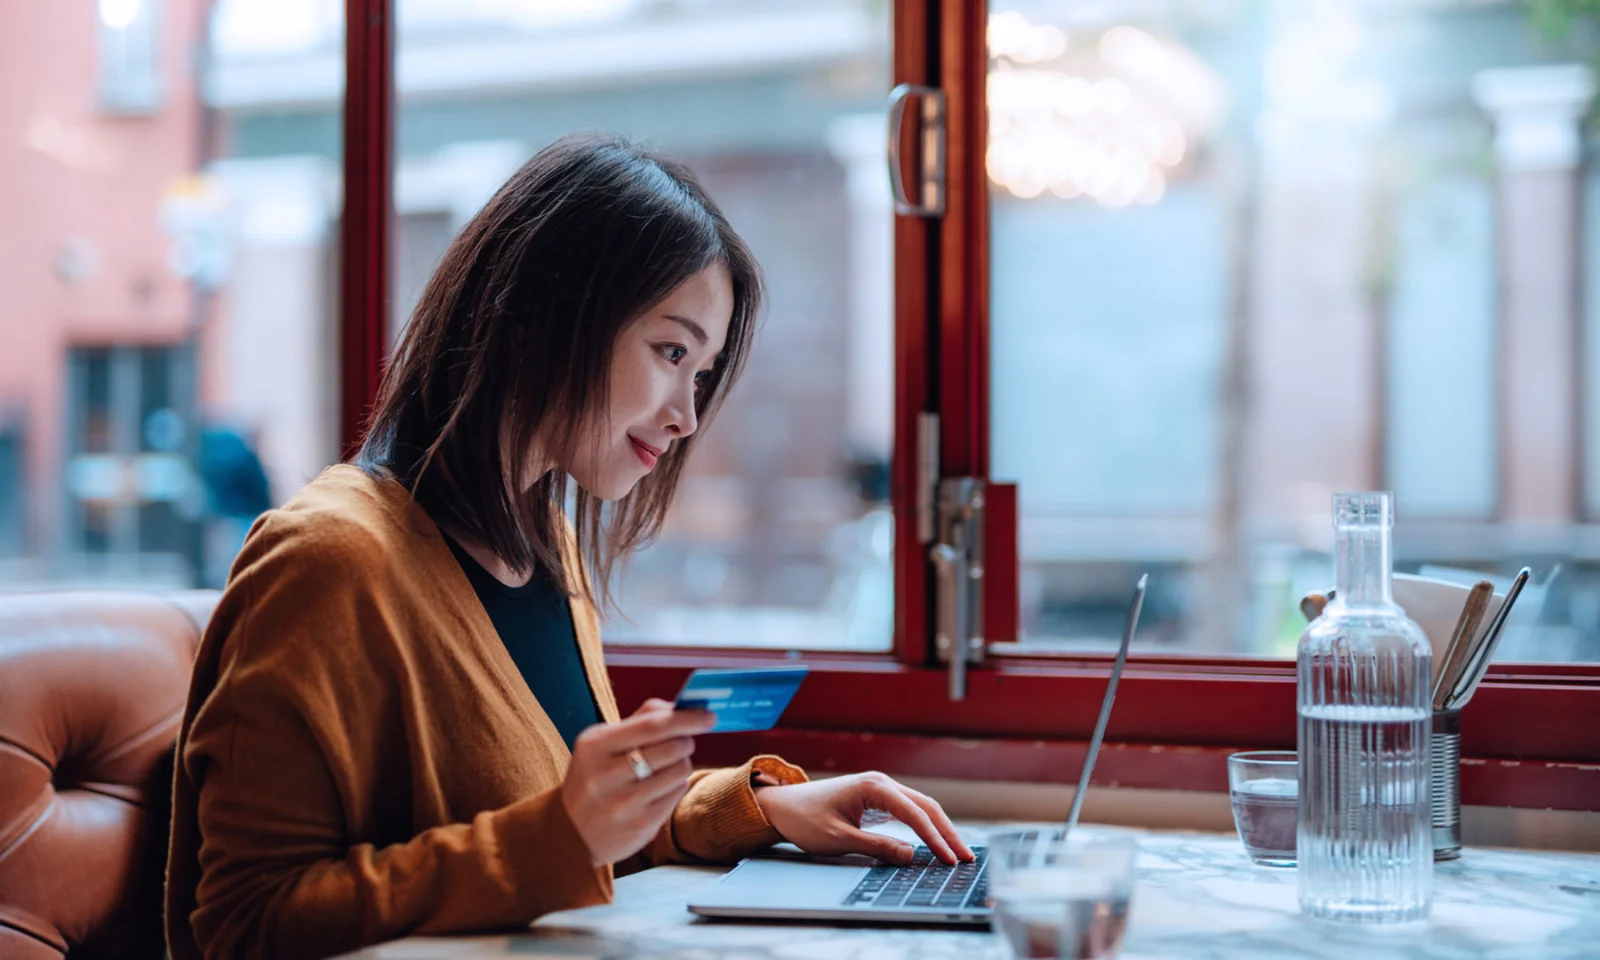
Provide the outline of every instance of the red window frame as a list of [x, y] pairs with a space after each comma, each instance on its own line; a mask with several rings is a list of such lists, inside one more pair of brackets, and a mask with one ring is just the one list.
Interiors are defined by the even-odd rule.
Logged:
[[377, 396], [387, 344], [387, 297], [393, 218], [394, 61], [395, 47], [394, 0], [346, 0], [346, 86], [343, 116], [343, 210], [339, 235], [340, 371], [340, 448], [348, 459], [359, 444], [370, 408]]
[[[1110, 669], [1104, 656], [997, 658], [971, 671], [965, 700], [947, 699], [945, 670], [931, 662], [929, 567], [915, 533], [916, 419], [922, 410], [940, 413], [942, 473], [988, 478], [989, 209], [985, 168], [986, 0], [895, 0], [893, 82], [939, 86], [947, 96], [947, 214], [939, 220], [896, 217], [895, 438], [891, 473], [895, 522], [895, 637], [892, 654], [824, 654], [807, 659], [813, 671], [776, 731], [715, 737], [699, 751], [707, 762], [735, 762], [754, 752], [774, 751], [819, 770], [881, 769], [893, 774], [1062, 783], [1074, 781]], [[1295, 674], [1292, 660], [1138, 656], [1130, 659], [1094, 782], [1098, 785], [1213, 791], [1226, 790], [1225, 755], [1235, 749], [1295, 746]], [[385, 295], [391, 232], [394, 31], [393, 0], [346, 0], [345, 209], [341, 234], [341, 440], [352, 451], [377, 389], [386, 341]], [[1496, 663], [1463, 717], [1463, 803], [1483, 805], [1600, 811], [1600, 665]], [[649, 696], [671, 696], [692, 666], [749, 664], [779, 657], [774, 651], [613, 646], [607, 658], [619, 701], [626, 709]], [[992, 597], [1016, 596], [1015, 539], [1000, 534], [989, 564]], [[990, 639], [1015, 639], [1009, 605], [997, 602], [985, 630]]]

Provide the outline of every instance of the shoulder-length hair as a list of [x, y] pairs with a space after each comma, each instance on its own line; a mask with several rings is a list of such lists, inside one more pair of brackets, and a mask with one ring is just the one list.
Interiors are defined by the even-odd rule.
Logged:
[[725, 346], [699, 388], [695, 410], [703, 427], [746, 363], [762, 296], [762, 275], [753, 255], [688, 169], [614, 136], [572, 134], [537, 152], [454, 238], [430, 279], [388, 367], [357, 463], [371, 474], [388, 474], [402, 483], [436, 523], [476, 539], [519, 573], [545, 572], [566, 592], [611, 604], [610, 579], [615, 563], [657, 535], [698, 434], [674, 442], [649, 474], [607, 510], [587, 491], [575, 489], [575, 562], [563, 559], [569, 478], [559, 467], [532, 478], [527, 453], [536, 441], [547, 460], [569, 463], [588, 415], [605, 410], [611, 356], [620, 333], [691, 276], [720, 263], [732, 282], [733, 311]]

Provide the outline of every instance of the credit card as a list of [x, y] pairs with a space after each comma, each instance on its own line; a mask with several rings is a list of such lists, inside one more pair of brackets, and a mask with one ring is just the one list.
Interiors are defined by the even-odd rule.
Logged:
[[808, 672], [808, 667], [794, 667], [754, 669], [697, 669], [689, 677], [676, 698], [675, 709], [705, 709], [716, 713], [716, 724], [710, 732], [756, 731], [770, 729], [777, 722]]

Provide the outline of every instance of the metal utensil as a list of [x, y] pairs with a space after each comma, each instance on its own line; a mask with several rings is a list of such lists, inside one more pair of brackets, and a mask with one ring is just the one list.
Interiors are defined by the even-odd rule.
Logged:
[[1511, 610], [1531, 574], [1531, 569], [1524, 567], [1513, 581], [1501, 606], [1490, 621], [1465, 670], [1455, 685], [1445, 705], [1445, 709], [1454, 709], [1462, 707], [1469, 701], [1478, 684], [1486, 672]]
[[1432, 710], [1437, 711], [1445, 709], [1445, 703], [1467, 665], [1473, 650], [1473, 642], [1493, 594], [1493, 584], [1486, 580], [1479, 580], [1470, 590], [1446, 649], [1445, 656], [1432, 691]]
[[1073, 797], [1069, 814], [1062, 836], [1067, 836], [1076, 825], [1108, 722], [1117, 689], [1133, 636], [1136, 630], [1148, 584], [1148, 574], [1144, 574], [1137, 583], [1120, 644], [1077, 786]]

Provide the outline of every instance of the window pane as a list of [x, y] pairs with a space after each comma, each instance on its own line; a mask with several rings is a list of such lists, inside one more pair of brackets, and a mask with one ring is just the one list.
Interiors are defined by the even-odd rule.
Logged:
[[450, 237], [523, 160], [565, 132], [598, 129], [628, 135], [689, 164], [760, 259], [770, 287], [769, 306], [748, 371], [699, 445], [660, 541], [635, 557], [617, 586], [623, 614], [605, 625], [609, 641], [887, 650], [893, 623], [887, 478], [892, 396], [891, 215], [883, 149], [890, 70], [889, 5], [871, 0], [736, 0], [473, 3], [403, 0], [399, 3], [397, 204], [400, 216], [396, 303], [410, 306]]
[[21, 134], [0, 146], [0, 199], [17, 222], [0, 254], [0, 339], [0, 588], [111, 585], [160, 588], [221, 584], [246, 527], [262, 509], [285, 499], [336, 457], [330, 243], [338, 210], [338, 118], [342, 63], [342, 5], [335, 0], [103, 0], [97, 3], [6, 4], [0, 15], [0, 59], [18, 79], [4, 96]]
[[1155, 574], [1138, 642], [1146, 653], [1291, 655], [1303, 624], [1297, 599], [1332, 584], [1330, 499], [1336, 489], [1393, 489], [1397, 495], [1396, 569], [1470, 579], [1532, 567], [1535, 576], [1498, 651], [1504, 659], [1600, 661], [1600, 555], [1592, 551], [1600, 442], [1600, 327], [1581, 268], [1596, 264], [1595, 189], [1582, 171], [1600, 32], [1589, 13], [1558, 23], [1515, 4], [1204, 2], [1080, 4], [1059, 0], [991, 0], [989, 77], [992, 288], [992, 474], [1021, 484], [1022, 651], [1111, 649], [1129, 589], [1141, 570]]
[[23, 554], [24, 544], [25, 517], [22, 511], [24, 428], [25, 419], [18, 410], [0, 410], [0, 565], [6, 565]]
[[1596, 278], [1600, 278], [1600, 225], [1600, 165], [1590, 163], [1585, 176], [1582, 226], [1584, 265], [1583, 382], [1584, 386], [1583, 501], [1586, 519], [1600, 519], [1600, 291], [1593, 288]]
[[[103, 110], [131, 116], [150, 116], [160, 109], [162, 101], [162, 29], [165, 25], [166, 0], [100, 0], [97, 4], [99, 97]], [[177, 4], [180, 13], [189, 5]]]
[[1497, 506], [1495, 377], [1496, 287], [1493, 189], [1487, 177], [1477, 173], [1441, 173], [1409, 190], [1393, 211], [1394, 270], [1390, 288], [1386, 292], [1388, 325], [1386, 466], [1390, 486], [1410, 517], [1484, 521], [1493, 517]]

